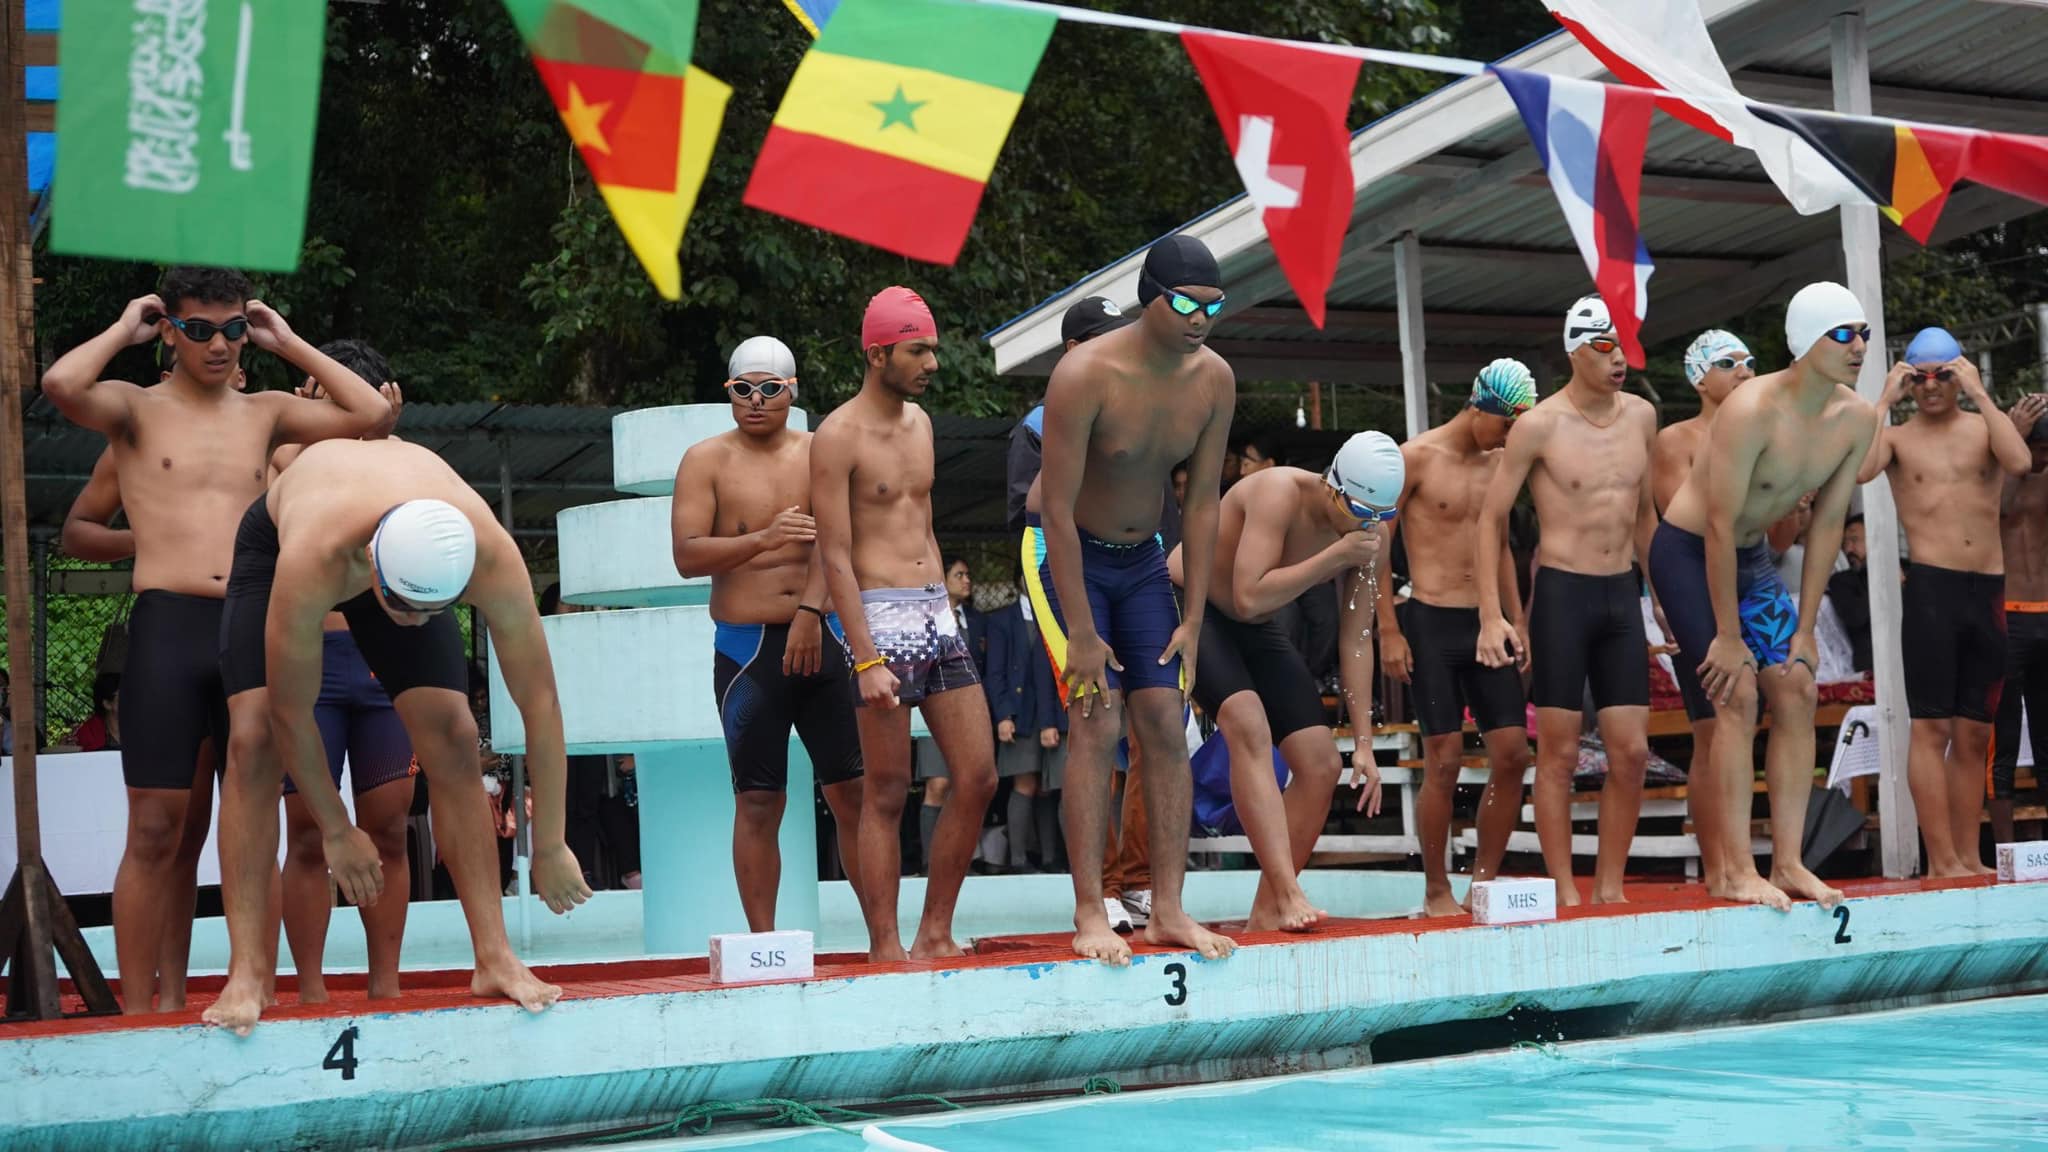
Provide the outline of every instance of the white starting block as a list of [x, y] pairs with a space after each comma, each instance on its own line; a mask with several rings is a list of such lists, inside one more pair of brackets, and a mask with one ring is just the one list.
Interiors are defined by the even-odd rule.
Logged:
[[1534, 878], [1499, 879], [1471, 884], [1471, 904], [1474, 923], [1482, 925], [1498, 925], [1555, 920], [1557, 913], [1555, 880], [1547, 877]]
[[1996, 850], [1997, 878], [2000, 883], [2048, 881], [2048, 840], [1997, 845]]
[[712, 935], [709, 946], [709, 968], [712, 979], [720, 984], [737, 984], [808, 978], [814, 975], [814, 938], [810, 931], [784, 930], [762, 933], [738, 933]]

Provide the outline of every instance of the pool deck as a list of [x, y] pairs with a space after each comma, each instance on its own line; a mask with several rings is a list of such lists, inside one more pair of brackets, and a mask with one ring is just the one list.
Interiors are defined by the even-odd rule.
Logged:
[[1136, 942], [1134, 965], [1117, 970], [1071, 958], [1065, 933], [985, 936], [959, 961], [876, 965], [848, 953], [821, 954], [813, 979], [741, 987], [713, 984], [701, 957], [542, 966], [565, 989], [562, 1003], [540, 1016], [468, 995], [466, 971], [410, 973], [401, 999], [367, 1002], [359, 977], [331, 976], [332, 1003], [300, 1006], [285, 976], [278, 1007], [245, 1039], [198, 1023], [219, 977], [195, 977], [192, 1009], [178, 1014], [0, 1024], [0, 1144], [11, 1149], [153, 1149], [174, 1146], [415, 1148], [480, 1138], [603, 1130], [664, 1119], [696, 1102], [769, 1096], [856, 1103], [914, 1091], [963, 1094], [1068, 1087], [1099, 1074], [1130, 1083], [1216, 1079], [1370, 1064], [1372, 1041], [1398, 1030], [1535, 1009], [1625, 1012], [1628, 1031], [1643, 1033], [2048, 989], [2048, 885], [1850, 881], [1846, 915], [1801, 903], [1788, 914], [1712, 901], [1697, 884], [1634, 884], [1628, 906], [1568, 909], [1557, 922], [1477, 927], [1468, 918], [1335, 920], [1313, 934], [1239, 934], [1240, 953], [1220, 963]]

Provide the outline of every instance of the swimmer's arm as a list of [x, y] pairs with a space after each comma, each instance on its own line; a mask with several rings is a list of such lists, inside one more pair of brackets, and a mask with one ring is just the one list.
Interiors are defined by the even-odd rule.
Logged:
[[72, 422], [111, 437], [128, 422], [132, 413], [132, 402], [142, 389], [126, 381], [98, 379], [112, 357], [130, 345], [127, 333], [112, 328], [73, 349], [51, 366], [42, 377], [42, 389], [53, 404]]
[[522, 718], [526, 735], [527, 780], [533, 791], [533, 845], [535, 853], [564, 844], [565, 825], [566, 769], [564, 725], [549, 651], [525, 565], [507, 537], [502, 546], [515, 554], [491, 557], [488, 580], [474, 581], [468, 599], [485, 620], [509, 698]]
[[838, 429], [829, 418], [812, 438], [810, 455], [812, 511], [816, 521], [817, 538], [814, 550], [833, 603], [847, 607], [839, 616], [853, 664], [867, 664], [879, 656], [862, 610], [859, 585], [852, 564], [850, 491], [853, 462], [851, 446], [842, 444]]
[[[1641, 481], [1635, 530], [1636, 559], [1646, 583], [1649, 570], [1650, 546], [1658, 525], [1658, 517], [1654, 495], [1654, 467], [1645, 469]], [[1656, 411], [1644, 403], [1645, 426], [1645, 447], [1649, 451], [1651, 460], [1655, 460], [1656, 422]], [[1656, 597], [1652, 591], [1653, 604]]]
[[[1412, 482], [1405, 486], [1397, 502], [1397, 518], [1377, 526], [1380, 533], [1380, 561], [1376, 567], [1375, 579], [1377, 586], [1374, 597], [1376, 625], [1381, 635], [1400, 635], [1401, 631], [1396, 612], [1392, 569], [1393, 545], [1401, 523], [1398, 513], [1407, 511], [1409, 496], [1417, 486], [1412, 480], [1416, 474], [1414, 465], [1409, 463], [1407, 474]], [[1351, 577], [1345, 575], [1340, 578], [1340, 593], [1351, 588]], [[1340, 677], [1343, 671], [1340, 661]]]
[[132, 557], [135, 553], [133, 531], [128, 529], [115, 529], [109, 526], [121, 506], [117, 474], [109, 449], [103, 452], [95, 464], [90, 478], [71, 506], [63, 525], [61, 543], [64, 553], [79, 559], [96, 562], [114, 562]]
[[1659, 432], [1652, 448], [1652, 495], [1655, 509], [1660, 516], [1668, 506], [1685, 480], [1687, 468], [1674, 446], [1679, 437], [1670, 435], [1674, 427]]
[[[1057, 602], [1069, 606], [1088, 605], [1075, 509], [1084, 474], [1087, 448], [1099, 409], [1099, 397], [1083, 377], [1078, 356], [1066, 356], [1056, 364], [1050, 378], [1044, 406], [1039, 486], [1041, 529]], [[1209, 474], [1211, 531], [1205, 543], [1189, 529], [1194, 519], [1194, 505], [1186, 511], [1183, 523], [1184, 569], [1200, 566], [1203, 587], [1186, 584], [1188, 613], [1198, 614], [1214, 549], [1214, 491], [1220, 471], [1220, 458], [1216, 470]], [[1092, 613], [1069, 607], [1064, 616], [1069, 640], [1098, 638]], [[1188, 563], [1204, 545], [1210, 550], [1209, 559], [1193, 566]], [[1189, 490], [1195, 493], [1201, 476], [1191, 467]]]
[[829, 613], [836, 611], [835, 602], [831, 596], [820, 549], [814, 545], [810, 551], [810, 558], [806, 567], [806, 580], [801, 605], [817, 608], [820, 612]]
[[[1530, 419], [1526, 416], [1512, 424], [1503, 452], [1483, 499], [1477, 530], [1475, 570], [1481, 572], [1497, 569], [1508, 562], [1505, 541], [1508, 517], [1517, 496], [1541, 452], [1548, 427], [1547, 418]], [[1482, 623], [1491, 618], [1511, 619], [1504, 612], [1500, 584], [1480, 579], [1477, 590]]]
[[[1363, 575], [1356, 569], [1347, 569], [1339, 577], [1339, 615], [1338, 660], [1339, 683], [1358, 750], [1353, 754], [1370, 756], [1371, 719], [1376, 656], [1373, 643], [1365, 638], [1372, 609], [1361, 598]], [[1383, 589], [1377, 600], [1384, 602], [1387, 598]], [[1388, 540], [1383, 534], [1382, 542], [1383, 554]], [[1391, 565], [1381, 563], [1382, 572]]]
[[2008, 414], [2000, 410], [1987, 397], [1979, 404], [1981, 416], [1987, 427], [1990, 451], [2003, 471], [2009, 476], [2025, 475], [2031, 468], [2031, 452]]
[[2000, 514], [2002, 518], [2011, 516], [2015, 510], [2020, 489], [2026, 477], [2022, 475], [2007, 474], [2003, 479], [2000, 498]]
[[328, 400], [311, 400], [289, 392], [262, 392], [252, 398], [271, 405], [277, 417], [273, 443], [308, 444], [328, 439], [364, 437], [387, 430], [392, 414], [392, 403], [374, 386], [294, 333], [289, 335], [276, 348], [278, 354], [311, 376]]
[[1329, 559], [1341, 546], [1341, 540], [1298, 563], [1282, 567], [1276, 566], [1283, 557], [1287, 519], [1247, 513], [1233, 561], [1231, 614], [1241, 620], [1257, 620], [1276, 612], [1314, 586], [1329, 581], [1342, 567]]
[[[1210, 417], [1189, 460], [1189, 502], [1183, 511], [1183, 537], [1187, 550], [1184, 557], [1186, 604], [1183, 614], [1183, 627], [1190, 636], [1195, 635], [1207, 606], [1207, 593], [1216, 556], [1220, 503], [1220, 477], [1222, 460], [1228, 445], [1228, 434], [1235, 407], [1235, 378], [1229, 367], [1218, 358], [1216, 387]], [[1086, 603], [1085, 599], [1069, 602], [1063, 598], [1062, 603]]]
[[265, 627], [265, 665], [269, 720], [283, 766], [324, 837], [343, 831], [352, 823], [337, 787], [329, 773], [324, 744], [314, 714], [321, 683], [324, 646], [321, 626], [325, 612], [334, 601], [331, 577], [312, 553], [293, 551], [279, 555]]
[[[1818, 610], [1841, 543], [1847, 513], [1858, 481], [1854, 463], [1861, 455], [1851, 451], [1824, 484], [1814, 502], [1800, 580], [1798, 632], [1810, 636], [1816, 626]], [[1874, 420], [1871, 434], [1877, 433]]]
[[1510, 548], [1502, 547], [1499, 551], [1500, 557], [1498, 579], [1498, 588], [1504, 615], [1508, 622], [1519, 630], [1524, 622], [1524, 608], [1517, 581], [1514, 554]]
[[716, 576], [740, 567], [764, 552], [762, 531], [731, 537], [714, 536], [717, 502], [715, 483], [721, 461], [714, 456], [714, 444], [698, 444], [686, 451], [678, 467], [672, 502], [671, 526], [674, 563], [679, 574], [685, 577]]
[[1747, 499], [1756, 463], [1768, 439], [1768, 424], [1761, 413], [1723, 408], [1714, 421], [1704, 450], [1711, 453], [1705, 471], [1706, 529], [1704, 535], [1706, 579], [1718, 637], [1740, 639], [1740, 618], [1737, 604], [1735, 520]]

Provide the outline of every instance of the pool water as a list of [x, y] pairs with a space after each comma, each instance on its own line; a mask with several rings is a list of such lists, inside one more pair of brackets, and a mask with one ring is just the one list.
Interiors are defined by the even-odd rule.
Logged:
[[[1526, 1150], [1603, 1148], [1935, 1150], [2048, 1148], [2048, 995], [1791, 1023], [1515, 1050], [1328, 1073], [979, 1110], [882, 1124], [889, 1137], [949, 1152], [1068, 1152], [1100, 1148], [1248, 1152], [1417, 1148]], [[803, 1152], [872, 1147], [859, 1137], [826, 1129], [633, 1143], [638, 1152], [744, 1146]]]

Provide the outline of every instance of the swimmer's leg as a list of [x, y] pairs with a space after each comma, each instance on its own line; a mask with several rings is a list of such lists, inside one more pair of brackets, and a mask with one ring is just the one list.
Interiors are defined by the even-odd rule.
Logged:
[[[1068, 755], [1061, 797], [1062, 826], [1076, 897], [1074, 950], [1081, 956], [1120, 966], [1130, 964], [1130, 948], [1110, 926], [1102, 896], [1102, 865], [1106, 845], [1120, 716], [1127, 705], [1115, 692], [1094, 701], [1086, 715], [1080, 707], [1069, 707]], [[1184, 809], [1181, 819], [1184, 829], [1191, 817]], [[1133, 832], [1127, 823], [1125, 836]]]
[[752, 789], [736, 793], [732, 851], [735, 876], [744, 913], [751, 932], [773, 931], [781, 868], [779, 833], [786, 807], [787, 795], [783, 790]]
[[1604, 708], [1596, 716], [1608, 761], [1608, 771], [1601, 790], [1598, 825], [1598, 851], [1591, 903], [1624, 903], [1623, 883], [1629, 852], [1640, 816], [1644, 776], [1647, 764], [1647, 707], [1629, 705]]
[[416, 787], [410, 774], [391, 779], [355, 796], [356, 824], [368, 834], [377, 848], [386, 884], [375, 904], [357, 909], [365, 932], [368, 971], [367, 996], [372, 1000], [399, 996], [400, 953], [411, 895], [411, 878], [407, 854], [406, 827]]
[[[1486, 731], [1483, 736], [1491, 775], [1480, 800], [1476, 822], [1478, 842], [1471, 879], [1477, 881], [1495, 879], [1506, 853], [1510, 838], [1518, 823], [1524, 794], [1524, 780], [1531, 762], [1528, 736], [1525, 727], [1513, 726]], [[1454, 763], [1452, 780], [1457, 776]]]
[[[562, 989], [539, 980], [514, 953], [505, 929], [498, 878], [497, 846], [477, 764], [478, 733], [465, 693], [451, 689], [421, 685], [401, 692], [394, 700], [427, 780], [436, 842], [454, 884], [471, 937], [475, 960], [471, 991], [476, 996], [512, 999], [531, 1012], [540, 1012], [558, 999]], [[386, 875], [385, 892], [406, 879]]]
[[196, 917], [197, 877], [198, 865], [211, 829], [218, 760], [211, 736], [202, 748], [189, 797], [181, 838], [173, 860], [158, 971], [157, 1009], [165, 1012], [182, 1010], [186, 1005], [186, 989], [193, 924]]
[[1953, 719], [1916, 717], [1911, 722], [1908, 768], [1910, 788], [1926, 853], [1926, 875], [1931, 878], [1953, 878], [1967, 874], [1953, 839], [1954, 827], [1949, 813], [1948, 752], [1953, 733]]
[[1815, 746], [1814, 717], [1818, 702], [1813, 670], [1801, 663], [1776, 665], [1763, 671], [1758, 684], [1768, 700], [1773, 720], [1766, 751], [1773, 849], [1771, 884], [1794, 899], [1814, 899], [1827, 909], [1841, 902], [1842, 893], [1821, 881], [1802, 863], [1805, 815], [1813, 785]]
[[[1695, 779], [1711, 779], [1711, 768], [1706, 776], [1695, 777], [1694, 773], [1701, 767], [1712, 764], [1713, 740], [1718, 725], [1715, 717], [1710, 716], [1691, 721], [1692, 749], [1688, 773], [1689, 795], [1698, 795], [1699, 789], [1692, 784]], [[1721, 853], [1722, 841], [1716, 838], [1702, 836], [1697, 838], [1699, 843], [1701, 874], [1710, 882], [1722, 872]], [[1676, 659], [1684, 659], [1681, 653]]]
[[1573, 875], [1572, 833], [1569, 809], [1583, 723], [1582, 711], [1551, 707], [1537, 707], [1537, 770], [1534, 790], [1535, 822], [1546, 870], [1555, 882], [1558, 906], [1575, 906], [1581, 902]]
[[[323, 835], [303, 799], [295, 790], [285, 796], [286, 852], [282, 881], [282, 917], [285, 936], [294, 964], [300, 1002], [307, 1004], [327, 1002], [323, 969], [324, 947], [334, 902], [333, 888], [325, 861]], [[390, 886], [387, 876], [387, 898]]]
[[[1462, 734], [1456, 732], [1423, 737], [1424, 780], [1416, 799], [1416, 820], [1425, 878], [1425, 903], [1423, 915], [1431, 917], [1457, 915], [1465, 911], [1454, 897], [1448, 873], [1449, 837], [1463, 742]], [[1371, 755], [1366, 744], [1360, 744], [1354, 754], [1354, 764], [1360, 756]], [[1482, 821], [1490, 813], [1482, 806]]]
[[267, 689], [254, 688], [229, 697], [231, 724], [219, 819], [223, 902], [230, 943], [229, 975], [218, 1000], [202, 1014], [205, 1021], [247, 1036], [258, 1019], [274, 974], [277, 921], [272, 915], [279, 833], [277, 807], [284, 772], [271, 731]]
[[860, 828], [864, 789], [863, 778], [858, 777], [823, 786], [821, 790], [828, 809], [832, 815], [836, 832], [835, 839], [842, 870], [860, 906], [865, 909], [865, 880], [860, 867]]
[[[1759, 704], [1755, 671], [1745, 667], [1739, 673], [1728, 699], [1717, 704], [1711, 762], [1695, 763], [1689, 792], [1692, 814], [1704, 860], [1710, 857], [1709, 841], [1718, 846], [1711, 851], [1721, 859], [1720, 871], [1708, 873], [1708, 894], [1734, 902], [1763, 904], [1783, 910], [1790, 908], [1790, 898], [1759, 875], [1751, 848], [1750, 828], [1755, 770], [1753, 749]], [[1806, 786], [1811, 787], [1809, 768]]]
[[[1209, 959], [1220, 959], [1235, 950], [1235, 942], [1200, 926], [1185, 911], [1182, 900], [1192, 809], [1192, 778], [1182, 725], [1184, 695], [1176, 688], [1150, 687], [1126, 693], [1129, 721], [1142, 740], [1146, 753], [1144, 766], [1151, 864], [1154, 877], [1152, 915], [1145, 934], [1149, 943], [1190, 948]], [[1108, 761], [1105, 756], [1099, 792], [1106, 815]], [[1099, 876], [1092, 876], [1086, 891], [1099, 891]], [[1097, 914], [1106, 917], [1097, 901]]]
[[936, 825], [922, 917], [911, 951], [912, 959], [934, 959], [964, 954], [951, 932], [958, 893], [973, 859], [982, 825], [997, 785], [991, 724], [986, 696], [978, 683], [929, 695], [919, 705], [946, 764], [952, 785]]
[[1958, 864], [1969, 875], [1995, 875], [1995, 870], [1983, 865], [1980, 844], [1985, 791], [1982, 766], [1988, 762], [1992, 725], [1958, 716], [1953, 722], [1952, 737], [1947, 751], [1944, 778], [1948, 791], [1948, 803], [1952, 834], [1951, 843]]
[[890, 709], [859, 707], [855, 713], [865, 768], [858, 851], [864, 894], [863, 906], [870, 940], [870, 962], [900, 961], [908, 958], [901, 941], [897, 915], [901, 865], [901, 814], [907, 801], [911, 772], [910, 720], [908, 707], [899, 705]]
[[[1286, 789], [1270, 797], [1279, 803], [1288, 840], [1285, 871], [1279, 876], [1260, 859], [1263, 874], [1247, 930], [1304, 930], [1329, 917], [1327, 912], [1314, 906], [1298, 883], [1327, 821], [1343, 763], [1330, 728], [1320, 725], [1297, 730], [1281, 740], [1279, 749], [1292, 774]], [[1263, 782], [1272, 786], [1275, 782], [1269, 754]], [[1245, 805], [1238, 803], [1238, 810], [1242, 818]]]

